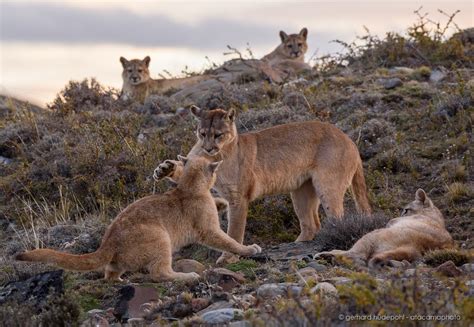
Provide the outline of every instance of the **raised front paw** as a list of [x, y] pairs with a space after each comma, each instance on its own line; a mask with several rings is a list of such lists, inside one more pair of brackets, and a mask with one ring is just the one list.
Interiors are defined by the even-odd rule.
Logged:
[[247, 253], [245, 255], [249, 256], [254, 255], [258, 253], [261, 253], [262, 251], [261, 247], [256, 244], [251, 244], [253, 245], [246, 246], [246, 249]]
[[164, 162], [159, 165], [158, 166], [154, 171], [153, 178], [157, 181], [169, 176], [171, 176], [174, 172], [176, 168], [176, 162], [172, 160], [165, 160]]

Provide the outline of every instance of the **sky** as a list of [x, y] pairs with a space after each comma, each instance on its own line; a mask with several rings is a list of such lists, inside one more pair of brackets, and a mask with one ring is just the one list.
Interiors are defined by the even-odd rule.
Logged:
[[273, 50], [280, 42], [278, 34], [280, 30], [290, 33], [297, 33], [303, 26], [309, 29], [308, 41], [309, 47], [306, 59], [340, 51], [342, 46], [330, 41], [338, 39], [348, 42], [363, 34], [365, 25], [372, 33], [382, 36], [388, 31], [403, 32], [417, 19], [413, 11], [423, 6], [421, 12], [428, 12], [431, 20], [446, 22], [446, 18], [437, 9], [450, 13], [461, 10], [454, 21], [462, 28], [473, 27], [473, 6], [471, 1], [380, 0], [284, 1], [225, 1], [180, 1], [114, 1], [110, 0], [14, 1], [0, 0], [0, 94], [8, 94], [41, 105], [51, 102], [68, 81], [94, 77], [103, 85], [120, 89], [122, 84], [119, 57], [134, 58], [143, 58], [148, 55], [152, 57], [150, 69], [153, 78], [157, 78], [166, 71], [178, 76], [184, 70], [199, 71], [210, 66], [210, 62], [219, 64], [230, 58], [226, 53], [228, 44], [242, 51], [249, 47], [256, 59]]

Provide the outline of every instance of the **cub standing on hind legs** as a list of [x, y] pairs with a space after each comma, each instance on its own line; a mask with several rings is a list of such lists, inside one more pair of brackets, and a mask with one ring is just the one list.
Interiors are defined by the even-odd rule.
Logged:
[[136, 271], [146, 267], [154, 281], [169, 280], [190, 280], [198, 278], [199, 274], [175, 272], [172, 268], [172, 253], [191, 243], [200, 243], [213, 248], [246, 256], [261, 252], [261, 248], [256, 244], [245, 246], [237, 242], [220, 229], [216, 206], [210, 190], [216, 178], [216, 171], [221, 162], [210, 163], [207, 159], [197, 157], [188, 159], [181, 157], [184, 165], [184, 170], [176, 188], [163, 194], [147, 196], [133, 203], [120, 213], [107, 230], [97, 252], [81, 255], [75, 255], [47, 249], [39, 249], [19, 254], [16, 259], [24, 261], [35, 261], [52, 263], [66, 269], [86, 271], [101, 269], [105, 269], [105, 279], [120, 280], [120, 276], [126, 271]]
[[326, 252], [321, 252], [315, 255], [315, 258], [320, 258], [331, 259], [338, 256], [348, 257], [358, 264], [366, 265], [368, 261], [369, 267], [375, 267], [389, 265], [391, 260], [395, 260], [400, 261], [404, 260], [413, 261], [420, 257], [429, 250], [448, 248], [454, 247], [453, 241], [445, 226], [443, 215], [428, 197], [422, 189], [418, 189], [415, 195], [415, 200], [406, 206], [401, 217], [390, 220], [385, 228], [375, 230], [365, 235], [355, 243], [351, 249], [347, 251], [337, 250]]
[[[190, 110], [199, 120], [197, 131], [198, 140], [189, 154], [202, 156], [214, 161], [224, 160], [217, 174], [215, 187], [223, 198], [229, 202], [229, 214], [228, 235], [239, 242], [243, 242], [246, 223], [248, 206], [250, 202], [265, 195], [290, 193], [295, 211], [299, 219], [301, 231], [296, 241], [305, 241], [312, 240], [320, 228], [318, 209], [321, 202], [327, 215], [341, 218], [344, 212], [343, 199], [346, 191], [351, 185], [356, 204], [357, 210], [369, 215], [371, 210], [367, 197], [366, 188], [361, 159], [356, 146], [349, 137], [333, 125], [316, 121], [294, 123], [277, 126], [263, 130], [239, 135], [235, 123], [235, 111], [232, 109], [227, 112], [221, 109], [202, 110], [194, 106]], [[230, 262], [238, 259], [225, 252], [217, 262]]]

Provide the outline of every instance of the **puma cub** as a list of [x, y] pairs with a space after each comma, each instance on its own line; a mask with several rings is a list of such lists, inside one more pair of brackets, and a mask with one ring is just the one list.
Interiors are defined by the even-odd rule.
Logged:
[[[227, 112], [221, 109], [202, 110], [194, 106], [190, 110], [199, 120], [196, 133], [198, 140], [189, 154], [204, 157], [214, 161], [224, 160], [217, 174], [215, 187], [222, 197], [229, 201], [229, 216], [228, 235], [242, 244], [243, 240], [249, 203], [266, 195], [290, 193], [295, 211], [299, 219], [301, 232], [296, 241], [312, 241], [320, 227], [318, 210], [321, 203], [328, 216], [342, 217], [344, 212], [343, 200], [346, 190], [351, 186], [356, 202], [357, 210], [370, 215], [371, 209], [368, 201], [361, 159], [356, 146], [349, 137], [333, 125], [316, 121], [294, 123], [277, 126], [260, 131], [238, 135], [235, 121], [235, 111], [232, 109]], [[220, 258], [219, 262], [237, 260], [227, 255]]]
[[245, 246], [235, 241], [220, 229], [217, 210], [210, 190], [216, 178], [216, 171], [221, 163], [217, 162], [212, 163], [203, 158], [181, 158], [184, 169], [176, 188], [163, 194], [147, 196], [133, 203], [120, 213], [106, 231], [99, 249], [94, 253], [75, 255], [47, 249], [39, 249], [19, 254], [16, 260], [45, 262], [55, 264], [66, 269], [85, 271], [105, 269], [105, 279], [118, 280], [125, 271], [136, 271], [146, 267], [154, 281], [169, 280], [190, 280], [200, 277], [195, 273], [184, 273], [172, 271], [172, 253], [184, 246], [196, 242], [220, 250], [247, 256], [261, 252], [261, 248], [256, 244]]
[[155, 80], [150, 77], [149, 66], [151, 60], [149, 56], [146, 56], [143, 60], [137, 59], [128, 60], [123, 57], [120, 57], [120, 61], [123, 67], [122, 77], [123, 81], [123, 85], [121, 94], [121, 98], [125, 100], [130, 99], [143, 103], [148, 96], [152, 94], [160, 94], [172, 89], [179, 89], [197, 84], [198, 82], [209, 79], [209, 77], [205, 75], [195, 76], [182, 78], [164, 79]]
[[304, 56], [308, 49], [307, 40], [308, 31], [307, 28], [303, 28], [298, 34], [291, 34], [289, 35], [283, 31], [280, 31], [281, 44], [273, 51], [262, 58], [262, 61], [266, 62], [271, 66], [276, 68], [283, 69], [303, 70], [312, 69], [309, 65], [304, 62]]
[[331, 259], [338, 256], [343, 256], [351, 259], [356, 263], [365, 265], [368, 263], [369, 267], [376, 267], [386, 265], [390, 265], [391, 260], [403, 260], [414, 261], [428, 251], [436, 249], [450, 248], [454, 245], [451, 237], [445, 226], [444, 219], [442, 214], [422, 189], [417, 189], [415, 196], [415, 200], [406, 206], [402, 213], [401, 217], [390, 220], [385, 228], [375, 230], [365, 235], [355, 243], [351, 249], [347, 251], [337, 250], [326, 252], [321, 252], [315, 255], [315, 258], [322, 258]]

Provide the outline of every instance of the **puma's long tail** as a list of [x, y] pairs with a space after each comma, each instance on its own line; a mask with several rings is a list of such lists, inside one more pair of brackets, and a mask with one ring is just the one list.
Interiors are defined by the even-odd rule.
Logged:
[[352, 191], [356, 205], [357, 210], [359, 213], [363, 213], [369, 215], [371, 214], [371, 209], [368, 198], [367, 193], [367, 189], [364, 176], [362, 164], [363, 163], [359, 162], [357, 169], [353, 177], [352, 182]]
[[87, 271], [98, 269], [110, 262], [114, 253], [105, 247], [101, 246], [96, 252], [79, 255], [70, 254], [48, 249], [38, 249], [21, 253], [16, 256], [16, 260], [25, 261], [29, 261], [51, 263], [68, 270]]

